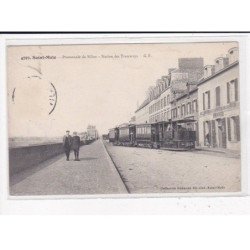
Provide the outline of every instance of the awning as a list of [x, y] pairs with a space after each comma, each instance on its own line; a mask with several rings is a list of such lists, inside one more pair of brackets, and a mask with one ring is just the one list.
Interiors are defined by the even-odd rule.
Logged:
[[182, 119], [174, 121], [173, 122], [179, 123], [183, 123], [196, 122], [197, 120], [198, 119], [190, 118], [184, 118], [186, 119]]

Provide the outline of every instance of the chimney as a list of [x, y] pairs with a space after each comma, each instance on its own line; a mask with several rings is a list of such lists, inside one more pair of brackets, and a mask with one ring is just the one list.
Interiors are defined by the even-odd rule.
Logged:
[[204, 78], [206, 78], [214, 74], [215, 70], [215, 66], [213, 65], [206, 65], [204, 68], [203, 73], [204, 71]]
[[221, 70], [227, 66], [228, 66], [229, 62], [229, 58], [227, 57], [218, 57], [215, 61], [215, 72], [219, 71], [220, 70]]
[[239, 52], [238, 47], [234, 47], [228, 50], [228, 54], [229, 64], [234, 63], [234, 62], [239, 60]]

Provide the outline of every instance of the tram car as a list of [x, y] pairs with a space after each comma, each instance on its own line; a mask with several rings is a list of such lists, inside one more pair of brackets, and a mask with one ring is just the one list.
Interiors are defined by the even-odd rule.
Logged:
[[153, 148], [160, 148], [170, 150], [177, 150], [181, 151], [188, 150], [195, 148], [196, 132], [192, 130], [186, 128], [185, 124], [192, 122], [189, 120], [180, 120], [175, 122], [164, 122], [139, 124], [135, 125], [131, 124], [124, 124], [114, 129], [111, 129], [109, 133], [109, 141], [114, 143], [114, 145], [129, 146], [133, 146]]
[[160, 140], [159, 138], [160, 143], [160, 147], [165, 148], [171, 150], [189, 150], [195, 148], [196, 135], [196, 131], [189, 129], [186, 128], [186, 123], [190, 123], [190, 120], [178, 120], [180, 121], [173, 122], [164, 126], [162, 123], [162, 127], [159, 128], [159, 134]]
[[155, 129], [153, 125], [145, 123], [146, 124], [140, 124], [136, 125], [136, 129], [135, 144], [137, 146], [153, 148], [155, 139], [154, 137], [155, 135]]
[[118, 129], [119, 129], [119, 134], [118, 145], [127, 146], [135, 146], [135, 139], [136, 129], [134, 124], [123, 124], [121, 125], [120, 125]]
[[119, 136], [119, 128], [115, 127], [115, 128], [110, 129], [108, 135], [109, 142], [116, 143], [118, 142]]
[[103, 134], [102, 137], [103, 140], [109, 140], [109, 138], [108, 134]]

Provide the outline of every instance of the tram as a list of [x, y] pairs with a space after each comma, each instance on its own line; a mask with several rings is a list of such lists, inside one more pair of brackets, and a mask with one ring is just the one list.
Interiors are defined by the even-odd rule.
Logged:
[[168, 150], [172, 150], [181, 151], [190, 150], [195, 148], [196, 133], [193, 129], [187, 128], [186, 124], [192, 122], [196, 120], [184, 119], [182, 120], [166, 122], [147, 123], [141, 124], [124, 124], [117, 127], [109, 130], [109, 141], [115, 145], [124, 146], [129, 146], [153, 148], [159, 149], [160, 148]]

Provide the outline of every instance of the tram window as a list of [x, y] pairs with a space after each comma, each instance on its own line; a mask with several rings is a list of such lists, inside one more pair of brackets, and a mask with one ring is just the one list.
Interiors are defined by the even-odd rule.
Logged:
[[151, 127], [148, 127], [147, 129], [147, 133], [150, 134], [151, 132]]

